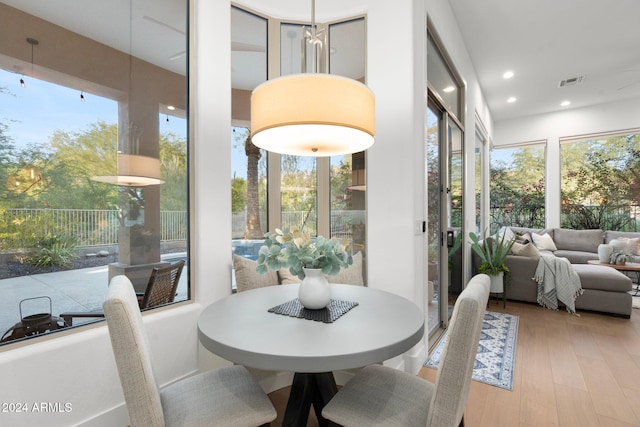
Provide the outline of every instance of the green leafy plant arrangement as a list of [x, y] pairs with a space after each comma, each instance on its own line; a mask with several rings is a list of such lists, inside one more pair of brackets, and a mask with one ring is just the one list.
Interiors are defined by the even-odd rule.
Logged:
[[610, 257], [610, 263], [613, 264], [623, 265], [627, 262], [631, 262], [634, 261], [634, 257], [627, 253], [623, 251], [619, 251], [617, 252], [613, 252]]
[[301, 279], [305, 277], [303, 268], [313, 268], [322, 269], [323, 274], [330, 275], [335, 275], [343, 268], [349, 267], [353, 261], [348, 240], [327, 239], [322, 236], [318, 236], [313, 241], [309, 235], [304, 233], [293, 225], [288, 231], [284, 232], [279, 229], [265, 234], [265, 244], [260, 248], [257, 262], [256, 273], [265, 274], [269, 269], [276, 271], [287, 267], [291, 273]]
[[471, 248], [480, 258], [482, 262], [478, 269], [479, 273], [496, 276], [501, 272], [508, 273], [510, 269], [505, 265], [504, 261], [512, 246], [514, 241], [512, 240], [505, 241], [506, 232], [496, 238], [488, 237], [483, 234], [481, 243], [478, 237], [474, 232], [470, 232], [469, 236], [471, 240]]
[[38, 242], [37, 248], [27, 257], [26, 262], [29, 264], [41, 267], [57, 266], [66, 267], [70, 267], [77, 257], [77, 248], [75, 239], [71, 237], [58, 235], [51, 235]]

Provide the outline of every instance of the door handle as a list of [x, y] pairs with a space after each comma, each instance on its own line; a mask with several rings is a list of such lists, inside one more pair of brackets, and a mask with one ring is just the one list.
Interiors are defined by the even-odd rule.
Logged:
[[455, 241], [454, 235], [454, 231], [452, 230], [448, 230], [447, 233], [447, 247], [451, 248], [454, 244], [454, 239]]

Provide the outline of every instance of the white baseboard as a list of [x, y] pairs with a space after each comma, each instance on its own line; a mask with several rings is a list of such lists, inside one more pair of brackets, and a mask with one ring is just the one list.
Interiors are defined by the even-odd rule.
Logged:
[[403, 355], [404, 361], [404, 371], [416, 375], [420, 370], [423, 366], [428, 357], [427, 347], [425, 342], [421, 341], [409, 351]]
[[125, 426], [129, 426], [129, 419], [127, 410], [125, 404], [123, 404], [95, 416], [76, 425], [82, 427], [102, 427]]

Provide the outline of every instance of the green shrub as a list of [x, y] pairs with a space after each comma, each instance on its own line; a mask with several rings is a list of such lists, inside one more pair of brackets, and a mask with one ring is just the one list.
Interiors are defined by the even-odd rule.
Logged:
[[40, 241], [34, 251], [27, 257], [26, 262], [29, 264], [41, 267], [54, 266], [68, 267], [72, 266], [73, 262], [77, 257], [77, 246], [74, 238], [67, 236], [62, 236], [55, 235], [48, 236]]

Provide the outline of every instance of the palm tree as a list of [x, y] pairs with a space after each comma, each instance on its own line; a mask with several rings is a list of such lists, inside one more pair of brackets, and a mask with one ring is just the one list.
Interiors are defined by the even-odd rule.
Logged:
[[253, 144], [249, 135], [245, 141], [244, 145], [247, 158], [247, 216], [244, 239], [264, 239], [264, 234], [260, 226], [259, 203], [258, 178], [258, 165], [261, 155], [260, 148]]

